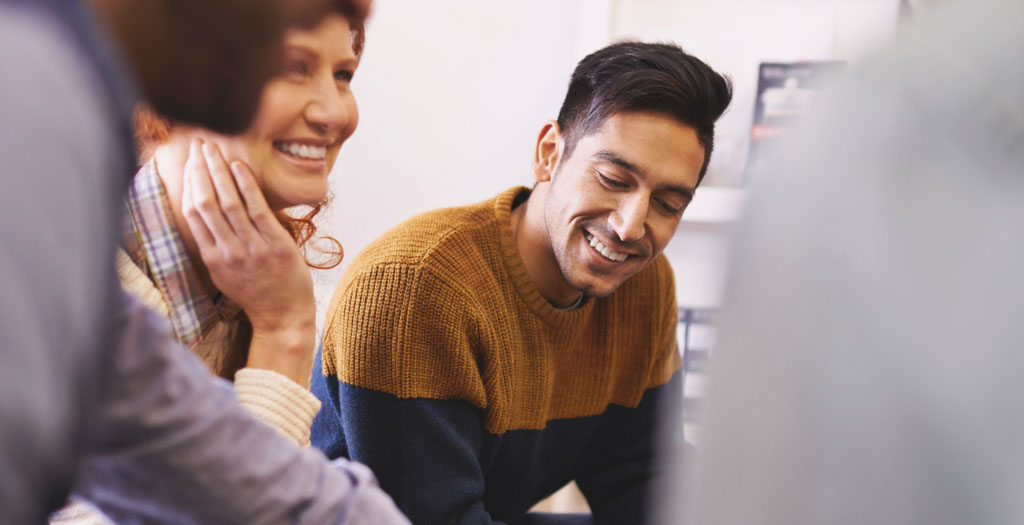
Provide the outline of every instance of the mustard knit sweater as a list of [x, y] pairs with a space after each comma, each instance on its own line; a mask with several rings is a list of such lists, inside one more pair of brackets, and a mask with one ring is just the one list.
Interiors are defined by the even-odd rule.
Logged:
[[333, 455], [346, 455], [370, 465], [401, 508], [417, 523], [484, 522], [521, 516], [537, 501], [576, 478], [597, 514], [642, 516], [640, 497], [656, 459], [648, 445], [654, 434], [654, 411], [662, 399], [672, 398], [681, 361], [675, 345], [676, 312], [672, 272], [663, 256], [604, 299], [591, 298], [575, 311], [561, 311], [548, 304], [529, 278], [512, 237], [509, 214], [514, 201], [528, 196], [527, 188], [514, 188], [478, 205], [429, 212], [405, 222], [374, 242], [355, 259], [342, 280], [329, 308], [322, 354], [324, 378], [314, 378], [314, 392], [327, 402], [313, 429], [313, 443]]

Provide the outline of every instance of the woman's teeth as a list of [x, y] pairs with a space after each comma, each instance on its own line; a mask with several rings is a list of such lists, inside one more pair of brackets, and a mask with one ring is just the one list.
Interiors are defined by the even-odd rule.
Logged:
[[275, 142], [274, 145], [278, 150], [298, 157], [316, 160], [323, 160], [326, 155], [326, 147], [308, 145], [293, 143], [287, 143]]
[[622, 262], [629, 256], [626, 254], [615, 252], [610, 249], [602, 243], [594, 236], [588, 233], [584, 235], [585, 237], [593, 248], [603, 256], [608, 259], [617, 262]]

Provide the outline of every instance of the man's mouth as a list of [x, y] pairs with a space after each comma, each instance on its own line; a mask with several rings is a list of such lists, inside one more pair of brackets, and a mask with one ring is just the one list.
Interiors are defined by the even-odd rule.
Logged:
[[585, 238], [593, 249], [607, 259], [614, 262], [621, 262], [626, 260], [629, 256], [628, 254], [616, 252], [604, 245], [597, 237], [592, 235], [588, 232], [584, 232]]
[[275, 141], [273, 144], [276, 149], [284, 153], [301, 159], [312, 160], [324, 160], [327, 152], [327, 147], [291, 142], [287, 142]]

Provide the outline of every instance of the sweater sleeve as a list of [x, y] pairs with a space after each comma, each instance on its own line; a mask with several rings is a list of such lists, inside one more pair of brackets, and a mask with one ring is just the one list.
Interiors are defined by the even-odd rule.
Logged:
[[464, 524], [493, 523], [482, 502], [485, 486], [480, 457], [484, 437], [483, 410], [487, 401], [472, 349], [473, 328], [466, 313], [473, 301], [433, 276], [396, 265], [384, 265], [366, 270], [350, 281], [344, 280], [328, 317], [323, 350], [324, 368], [335, 388], [325, 389], [338, 397], [328, 404], [340, 407], [341, 438], [351, 459], [365, 463], [373, 469], [383, 487], [415, 524], [449, 523]]
[[234, 387], [237, 401], [253, 415], [299, 445], [307, 447], [310, 443], [310, 427], [321, 406], [320, 401], [311, 393], [290, 379], [274, 371], [252, 368], [244, 368], [236, 373]]
[[655, 314], [659, 316], [658, 332], [652, 340], [657, 341], [648, 373], [648, 386], [637, 408], [610, 406], [600, 430], [585, 453], [584, 469], [577, 473], [576, 480], [591, 506], [595, 524], [647, 523], [649, 509], [658, 493], [657, 489], [674, 469], [682, 467], [682, 449], [676, 444], [681, 426], [682, 372], [676, 337], [677, 309], [674, 297], [675, 291], [670, 268], [666, 284], [660, 287], [664, 292]]

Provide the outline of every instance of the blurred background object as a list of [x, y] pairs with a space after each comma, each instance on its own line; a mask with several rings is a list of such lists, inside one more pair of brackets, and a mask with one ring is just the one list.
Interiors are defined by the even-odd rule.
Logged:
[[685, 511], [694, 524], [751, 525], [903, 525], [1016, 524], [1024, 522], [1024, 389], [1018, 373], [1024, 367], [1022, 310], [1024, 306], [1024, 245], [1022, 241], [1024, 174], [1024, 4], [1017, 0], [938, 1], [897, 36], [894, 45], [853, 73], [822, 110], [797, 127], [754, 186], [748, 212], [740, 228], [709, 390], [696, 474], [687, 490], [678, 484], [667, 496], [663, 523], [679, 523]]

